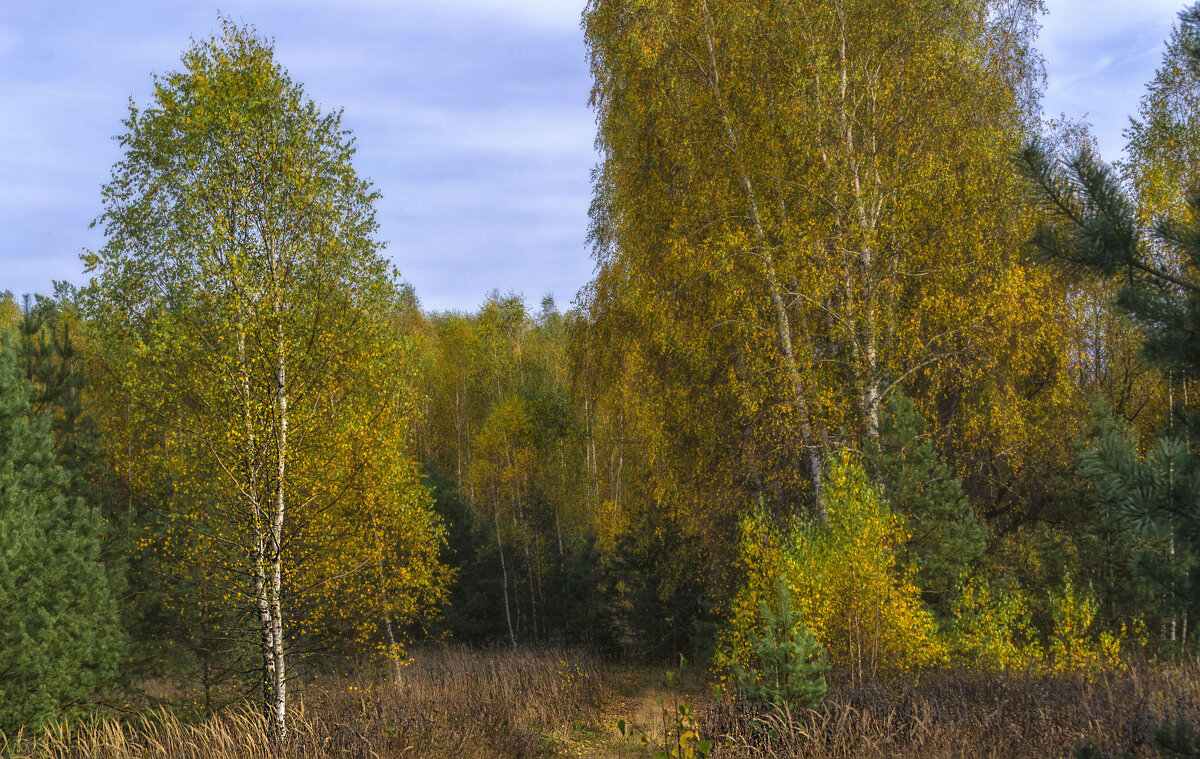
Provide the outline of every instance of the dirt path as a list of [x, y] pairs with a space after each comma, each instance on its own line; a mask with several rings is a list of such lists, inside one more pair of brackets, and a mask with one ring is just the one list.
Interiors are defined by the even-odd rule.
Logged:
[[[644, 732], [652, 741], [661, 745], [664, 734], [665, 720], [673, 730], [673, 716], [677, 703], [694, 702], [703, 685], [697, 678], [685, 677], [671, 688], [662, 672], [639, 669], [619, 672], [614, 677], [614, 696], [603, 708], [599, 724], [590, 725], [588, 731], [577, 731], [575, 737], [565, 748], [563, 755], [588, 759], [601, 759], [650, 756], [653, 752], [642, 748], [637, 738], [627, 742], [622, 741], [617, 727], [619, 720], [624, 720], [631, 731]], [[668, 711], [668, 716], [664, 717], [664, 706]]]

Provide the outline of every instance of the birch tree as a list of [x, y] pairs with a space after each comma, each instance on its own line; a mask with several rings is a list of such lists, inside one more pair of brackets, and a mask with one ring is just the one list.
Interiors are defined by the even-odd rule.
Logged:
[[[203, 562], [228, 601], [254, 619], [263, 712], [280, 740], [286, 735], [289, 644], [304, 632], [292, 617], [337, 578], [358, 572], [379, 572], [384, 563], [376, 545], [348, 551], [347, 541], [372, 538], [354, 529], [329, 530], [328, 516], [336, 513], [345, 525], [428, 509], [428, 496], [412, 497], [415, 479], [404, 466], [367, 466], [357, 454], [390, 433], [407, 440], [397, 402], [408, 376], [393, 365], [406, 354], [386, 317], [396, 300], [395, 275], [378, 251], [373, 188], [353, 170], [354, 141], [341, 124], [341, 112], [323, 113], [275, 60], [270, 43], [225, 20], [218, 36], [195, 43], [182, 57], [183, 70], [156, 78], [152, 104], [140, 110], [132, 102], [120, 142], [125, 152], [103, 192], [105, 247], [84, 257], [94, 278], [88, 296], [110, 417], [113, 421], [113, 454], [133, 483], [166, 490], [168, 521], [189, 535], [175, 560]], [[437, 542], [439, 534], [430, 520], [419, 515], [409, 541]], [[404, 603], [370, 603], [390, 623]], [[330, 562], [318, 558], [339, 551], [364, 561]], [[399, 592], [393, 583], [373, 582], [368, 593]], [[380, 498], [406, 503], [406, 508], [372, 509]], [[441, 582], [436, 571], [422, 571], [414, 582]], [[369, 532], [396, 536], [394, 526]], [[403, 456], [391, 446], [379, 455]]]
[[765, 0], [761, 2], [592, 0], [585, 15], [601, 149], [592, 214], [598, 271], [586, 302], [597, 329], [632, 332], [613, 353], [640, 353], [637, 361], [667, 386], [711, 377], [722, 391], [706, 393], [731, 426], [718, 437], [743, 440], [731, 478], [769, 482], [772, 472], [802, 471], [818, 516], [824, 457], [837, 448], [877, 438], [881, 406], [902, 388], [930, 410], [955, 406], [952, 420], [960, 439], [1012, 438], [1018, 431], [995, 426], [1030, 419], [1036, 410], [1018, 407], [1027, 383], [1058, 383], [1053, 363], [1064, 351], [1053, 324], [1063, 317], [1046, 276], [1028, 277], [1017, 253], [1030, 220], [1007, 158], [1037, 116], [1037, 61], [1031, 47], [1035, 2], [881, 2], [877, 0]]

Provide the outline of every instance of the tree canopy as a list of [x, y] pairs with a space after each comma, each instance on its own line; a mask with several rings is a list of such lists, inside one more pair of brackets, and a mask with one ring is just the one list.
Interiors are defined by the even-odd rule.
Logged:
[[[417, 409], [409, 344], [393, 320], [400, 299], [395, 277], [374, 238], [376, 193], [353, 170], [354, 143], [337, 112], [323, 113], [276, 61], [269, 42], [226, 20], [219, 36], [195, 43], [183, 56], [183, 71], [156, 78], [153, 104], [142, 110], [132, 105], [120, 143], [126, 152], [104, 189], [104, 247], [86, 257], [94, 277], [87, 301], [114, 459], [135, 487], [160, 493], [162, 526], [159, 546], [170, 568], [203, 564], [217, 600], [242, 610], [243, 632], [256, 631], [264, 711], [285, 735], [288, 648], [321, 644], [313, 635], [333, 620], [356, 631], [406, 625], [439, 598], [447, 575], [436, 559], [442, 532], [406, 451]], [[338, 582], [347, 572], [377, 579], [347, 587]]]

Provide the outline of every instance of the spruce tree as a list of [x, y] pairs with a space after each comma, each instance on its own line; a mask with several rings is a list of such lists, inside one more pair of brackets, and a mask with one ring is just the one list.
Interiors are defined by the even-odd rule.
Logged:
[[100, 559], [102, 524], [95, 509], [71, 494], [71, 477], [57, 462], [50, 415], [32, 410], [33, 387], [25, 378], [25, 363], [18, 348], [19, 336], [15, 330], [0, 326], [0, 733], [11, 736], [22, 727], [35, 729], [56, 716], [78, 711], [87, 698], [113, 681], [124, 646], [124, 636], [105, 567]]
[[[1034, 140], [1017, 156], [1020, 167], [1032, 181], [1047, 218], [1038, 228], [1031, 245], [1040, 257], [1078, 275], [1111, 279], [1120, 285], [1116, 302], [1141, 327], [1145, 359], [1175, 383], [1193, 383], [1200, 378], [1200, 185], [1188, 189], [1186, 211], [1146, 222], [1112, 169], [1087, 148], [1061, 162], [1041, 141]], [[1194, 616], [1200, 609], [1200, 587], [1191, 569], [1200, 555], [1200, 466], [1191, 444], [1200, 438], [1200, 416], [1183, 408], [1148, 454], [1142, 457], [1131, 443], [1112, 433], [1083, 458], [1082, 470], [1095, 484], [1099, 497], [1129, 529], [1168, 543], [1172, 562], [1151, 572], [1171, 604]], [[1200, 80], [1200, 5], [1181, 13], [1181, 26], [1172, 46], [1193, 78]]]

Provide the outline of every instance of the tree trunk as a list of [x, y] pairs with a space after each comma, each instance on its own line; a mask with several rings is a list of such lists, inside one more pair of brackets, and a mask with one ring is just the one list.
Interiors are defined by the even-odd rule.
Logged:
[[559, 441], [560, 467], [561, 476], [558, 497], [555, 504], [555, 527], [560, 563], [564, 556], [564, 549], [562, 535], [560, 512], [562, 503], [566, 502], [565, 484], [570, 475], [566, 466], [565, 461], [564, 442]]
[[[854, 348], [856, 369], [860, 386], [859, 403], [867, 440], [876, 440], [879, 432], [879, 412], [880, 394], [878, 364], [877, 316], [874, 302], [874, 250], [871, 242], [864, 242], [858, 248], [857, 272], [858, 276], [857, 288], [847, 282], [846, 298], [849, 304], [860, 303], [862, 311], [861, 325], [851, 318], [851, 329], [857, 334], [851, 334], [851, 344]], [[859, 161], [852, 121], [848, 97], [849, 83], [849, 67], [844, 7], [838, 5], [839, 35], [839, 88], [840, 106], [838, 118], [849, 167], [855, 219], [862, 235], [869, 240], [877, 227], [878, 209], [869, 204], [863, 189], [862, 169]], [[871, 155], [878, 149], [873, 136], [867, 149]], [[876, 171], [874, 183], [878, 191], [879, 179]]]
[[274, 725], [276, 737], [282, 739], [284, 734], [278, 717], [282, 712], [278, 704], [284, 696], [279, 687], [281, 679], [278, 669], [281, 658], [276, 652], [282, 651], [281, 628], [277, 623], [277, 610], [272, 598], [275, 594], [274, 571], [277, 560], [272, 549], [270, 532], [267, 527], [263, 504], [259, 502], [254, 455], [256, 437], [254, 428], [244, 326], [239, 323], [237, 341], [243, 410], [243, 421], [246, 449], [244, 463], [246, 480], [244, 493], [254, 531], [254, 542], [251, 559], [255, 604], [259, 626], [262, 690], [262, 713], [267, 722]]
[[493, 512], [494, 518], [495, 532], [502, 572], [502, 578], [503, 598], [505, 614], [508, 629], [513, 650], [515, 651], [517, 647], [517, 641], [510, 610], [510, 603], [508, 591], [508, 578], [501, 537], [498, 509]]
[[262, 661], [262, 714], [269, 724], [273, 723], [275, 711], [275, 684], [274, 631], [267, 579], [267, 563], [266, 536], [264, 532], [259, 532], [255, 538], [254, 557], [253, 561], [255, 600], [259, 620], [260, 654]]
[[273, 245], [271, 250], [274, 291], [274, 312], [276, 332], [275, 398], [276, 412], [276, 473], [274, 511], [269, 534], [271, 636], [269, 641], [274, 665], [270, 707], [275, 736], [281, 743], [286, 737], [286, 666], [283, 624], [282, 579], [283, 562], [282, 547], [286, 508], [285, 488], [288, 451], [288, 414], [289, 388], [287, 382], [286, 336], [283, 324], [280, 274], [280, 261]]
[[388, 653], [388, 658], [392, 664], [395, 680], [398, 687], [402, 686], [402, 671], [399, 657], [400, 649], [394, 631], [392, 620], [392, 616], [388, 607], [388, 599], [383, 589], [385, 585], [385, 577], [382, 559], [383, 547], [378, 539], [381, 531], [373, 516], [371, 523], [372, 533], [376, 538], [376, 567], [380, 593], [379, 601], [380, 607], [384, 610], [383, 619], [389, 646]]
[[540, 580], [535, 577], [535, 572], [530, 553], [527, 540], [523, 547], [528, 569], [528, 582], [531, 600], [531, 620], [532, 638], [535, 642], [538, 638], [537, 592], [535, 588], [535, 580], [538, 588], [540, 585]]
[[[798, 368], [791, 337], [790, 317], [783, 299], [769, 240], [762, 222], [756, 193], [741, 156], [739, 138], [725, 103], [711, 32], [706, 28], [705, 39], [709, 64], [708, 82], [724, 127], [734, 170], [745, 195], [749, 214], [759, 248], [758, 254], [763, 264], [763, 271], [775, 318], [782, 362], [791, 386], [793, 400], [802, 435], [801, 445], [804, 447], [816, 499], [816, 514], [823, 523], [826, 519], [822, 492], [823, 470], [822, 445], [826, 444], [823, 434], [817, 437], [804, 393], [803, 381]], [[706, 1], [701, 5], [707, 24], [712, 22]]]
[[397, 687], [403, 686], [402, 675], [402, 670], [399, 655], [398, 656], [399, 648], [394, 632], [391, 615], [390, 613], [385, 613], [384, 618], [385, 628], [389, 644], [389, 658], [393, 667], [393, 672]]

